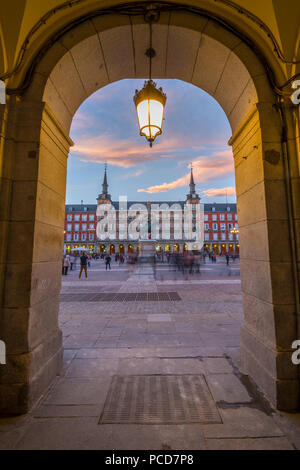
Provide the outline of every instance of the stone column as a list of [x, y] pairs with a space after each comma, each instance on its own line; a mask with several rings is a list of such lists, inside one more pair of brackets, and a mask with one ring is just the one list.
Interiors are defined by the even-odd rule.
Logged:
[[49, 385], [61, 369], [62, 357], [62, 339], [58, 324], [59, 299], [61, 284], [61, 268], [62, 262], [67, 158], [71, 141], [44, 103], [30, 102], [23, 103], [11, 100], [6, 115], [7, 122], [3, 132], [4, 138], [1, 155], [2, 159], [3, 175], [0, 206], [1, 240], [1, 306], [0, 324], [1, 338], [5, 341], [7, 348], [7, 365], [0, 368], [0, 413], [22, 413], [28, 411]]
[[299, 381], [297, 369], [291, 362], [291, 345], [297, 335], [295, 282], [293, 276], [293, 261], [287, 191], [284, 156], [281, 143], [282, 127], [279, 114], [271, 104], [261, 102], [242, 124], [231, 140], [233, 147], [236, 177], [238, 215], [240, 234], [240, 249], [242, 292], [244, 313], [244, 321], [241, 338], [241, 350], [242, 370], [252, 378], [270, 401], [280, 410], [296, 410], [299, 406]]

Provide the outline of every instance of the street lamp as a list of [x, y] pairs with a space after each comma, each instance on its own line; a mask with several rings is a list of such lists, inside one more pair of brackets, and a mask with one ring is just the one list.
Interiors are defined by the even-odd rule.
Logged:
[[158, 21], [159, 17], [159, 12], [149, 9], [145, 15], [145, 21], [149, 24], [150, 30], [150, 45], [145, 54], [149, 59], [150, 63], [150, 75], [149, 80], [145, 81], [144, 86], [140, 91], [136, 90], [134, 101], [136, 108], [140, 132], [140, 135], [145, 137], [149, 143], [151, 148], [156, 137], [162, 134], [162, 122], [163, 124], [165, 106], [167, 97], [163, 92], [162, 88], [157, 88], [157, 84], [152, 79], [152, 60], [156, 55], [156, 53], [152, 46], [152, 23]]
[[230, 233], [235, 235], [239, 233], [239, 231], [235, 226], [230, 232]]

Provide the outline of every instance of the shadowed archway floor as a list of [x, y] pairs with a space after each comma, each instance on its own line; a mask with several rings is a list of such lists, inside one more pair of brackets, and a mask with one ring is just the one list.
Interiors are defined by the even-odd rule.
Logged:
[[[188, 449], [292, 449], [300, 445], [300, 416], [275, 412], [239, 370], [239, 347], [242, 310], [238, 262], [227, 268], [223, 260], [218, 260], [217, 266], [208, 264], [202, 265], [200, 274], [183, 274], [164, 264], [158, 264], [155, 275], [151, 270], [137, 267], [130, 270], [113, 262], [111, 272], [105, 272], [103, 261], [93, 262], [88, 279], [78, 280], [78, 269], [70, 273], [63, 281], [60, 325], [64, 336], [65, 358], [63, 372], [33, 411], [28, 416], [0, 420], [0, 449]], [[177, 293], [176, 301], [162, 295], [169, 292]], [[111, 294], [99, 301], [93, 301], [94, 295]], [[138, 295], [146, 294], [147, 298], [142, 301]]]

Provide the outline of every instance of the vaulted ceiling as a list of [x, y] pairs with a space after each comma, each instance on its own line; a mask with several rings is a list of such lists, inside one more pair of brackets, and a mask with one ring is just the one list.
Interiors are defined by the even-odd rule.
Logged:
[[[0, 78], [6, 78], [6, 85], [10, 85], [11, 80], [16, 80], [16, 73], [12, 75], [13, 71], [20, 73], [24, 70], [43, 43], [57, 31], [75, 19], [93, 10], [119, 4], [120, 0], [29, 0], [1, 0], [0, 5]], [[289, 63], [299, 58], [300, 52], [300, 5], [299, 0], [194, 0], [180, 0], [181, 4], [193, 5], [215, 13], [227, 19], [238, 25], [246, 32], [250, 34], [256, 34], [258, 39], [269, 49], [271, 54], [274, 52], [274, 45], [268, 36], [267, 29], [269, 29], [277, 42], [283, 58], [280, 65], [287, 78], [299, 71], [299, 65]], [[134, 1], [127, 0], [128, 4]]]

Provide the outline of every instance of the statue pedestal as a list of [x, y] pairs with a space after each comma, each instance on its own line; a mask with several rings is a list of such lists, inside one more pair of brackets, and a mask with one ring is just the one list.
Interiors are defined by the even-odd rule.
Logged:
[[139, 243], [139, 252], [140, 256], [151, 256], [155, 255], [156, 251], [156, 240], [140, 240]]
[[156, 253], [156, 240], [140, 240], [139, 243], [139, 262], [154, 262], [155, 257]]

